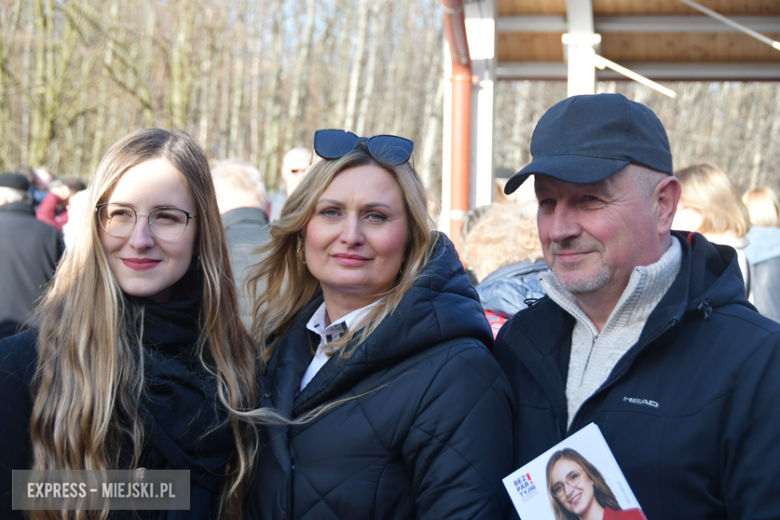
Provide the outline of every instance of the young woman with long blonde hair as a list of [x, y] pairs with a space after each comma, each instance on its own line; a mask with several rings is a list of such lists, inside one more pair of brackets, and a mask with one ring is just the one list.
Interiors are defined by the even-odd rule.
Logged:
[[[190, 512], [162, 513], [200, 519], [241, 518], [244, 492], [251, 474], [256, 448], [253, 428], [228, 415], [227, 408], [241, 410], [256, 407], [257, 387], [255, 353], [251, 339], [241, 323], [230, 264], [230, 254], [220, 220], [206, 156], [194, 140], [184, 132], [148, 129], [132, 133], [115, 143], [103, 157], [89, 189], [89, 212], [81, 221], [76, 247], [63, 260], [29, 330], [0, 342], [0, 411], [1, 515], [5, 518], [22, 512], [10, 511], [10, 469], [181, 469], [190, 471]], [[105, 511], [32, 511], [31, 518], [109, 518], [115, 515]], [[140, 518], [159, 518], [160, 512], [136, 511]]]

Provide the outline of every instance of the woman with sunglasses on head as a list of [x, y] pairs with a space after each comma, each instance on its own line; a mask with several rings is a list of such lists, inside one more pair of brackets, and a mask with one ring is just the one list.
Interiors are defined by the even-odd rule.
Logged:
[[262, 408], [252, 414], [264, 426], [256, 477], [247, 498], [252, 517], [266, 520], [311, 518], [366, 519], [497, 519], [507, 514], [509, 502], [500, 480], [511, 471], [511, 395], [504, 375], [486, 347], [493, 339], [477, 297], [448, 238], [432, 232], [425, 189], [409, 161], [414, 143], [392, 135], [365, 139], [337, 129], [317, 131], [313, 145], [320, 158], [309, 169], [300, 186], [289, 196], [279, 220], [273, 224], [266, 259], [254, 268], [249, 284], [266, 281], [266, 289], [256, 302], [253, 332], [263, 347], [264, 374], [261, 380]]
[[641, 510], [637, 508], [622, 510], [614, 494], [599, 470], [578, 452], [570, 447], [553, 453], [548, 461], [546, 473], [549, 496], [556, 520], [647, 520]]
[[[254, 461], [256, 441], [252, 427], [228, 415], [227, 409], [245, 409], [257, 406], [256, 356], [250, 336], [242, 324], [230, 264], [230, 254], [220, 219], [206, 156], [194, 140], [183, 132], [147, 128], [124, 137], [106, 152], [92, 180], [88, 195], [93, 217], [81, 219], [77, 246], [61, 261], [50, 288], [39, 307], [31, 330], [0, 342], [0, 411], [1, 515], [5, 519], [22, 512], [10, 510], [11, 469], [147, 469], [190, 470], [190, 511], [113, 511], [108, 518], [144, 518], [241, 519], [243, 498]], [[105, 511], [32, 511], [31, 518], [105, 518]]]

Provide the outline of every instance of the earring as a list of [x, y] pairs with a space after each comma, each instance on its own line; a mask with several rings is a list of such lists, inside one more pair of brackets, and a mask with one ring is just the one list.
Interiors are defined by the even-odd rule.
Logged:
[[302, 247], [303, 247], [301, 243], [299, 243], [296, 254], [297, 259], [300, 263], [305, 265], [306, 261], [305, 254]]

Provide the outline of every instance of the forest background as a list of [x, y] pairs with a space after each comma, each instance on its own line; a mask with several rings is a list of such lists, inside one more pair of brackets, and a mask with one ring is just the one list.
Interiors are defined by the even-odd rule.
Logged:
[[[213, 159], [243, 158], [258, 166], [270, 190], [280, 185], [279, 162], [286, 149], [310, 145], [315, 128], [347, 128], [361, 135], [398, 134], [415, 140], [415, 164], [432, 193], [440, 193], [444, 75], [443, 32], [439, 0], [81, 0], [0, 0], [0, 172], [23, 165], [46, 165], [59, 176], [89, 179], [107, 146], [134, 129], [151, 126], [184, 129], [198, 138]], [[680, 94], [676, 101], [630, 81], [599, 83], [598, 92], [620, 92], [653, 108], [667, 128], [677, 169], [704, 159], [716, 162], [729, 173], [741, 191], [768, 184], [780, 192], [780, 87], [778, 83], [700, 82], [663, 83]], [[565, 82], [502, 81], [496, 86], [494, 167], [516, 170], [530, 160], [528, 146], [535, 123], [548, 108], [566, 96]]]

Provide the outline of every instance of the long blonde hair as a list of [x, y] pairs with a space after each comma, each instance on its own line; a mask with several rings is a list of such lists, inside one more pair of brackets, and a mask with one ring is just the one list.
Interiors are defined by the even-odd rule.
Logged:
[[726, 173], [715, 164], [705, 162], [679, 170], [675, 174], [681, 184], [682, 190], [680, 200], [681, 205], [695, 210], [702, 216], [702, 223], [697, 231], [702, 234], [723, 235], [732, 235], [738, 238], [744, 237], [750, 229], [750, 215], [742, 202], [736, 189]]
[[[34, 395], [31, 429], [34, 469], [118, 469], [120, 452], [132, 450], [134, 467], [138, 465], [143, 447], [144, 431], [137, 404], [144, 392], [143, 347], [131, 324], [144, 312], [126, 304], [100, 242], [97, 219], [92, 215], [81, 220], [76, 246], [60, 263], [47, 293], [33, 320], [39, 330], [37, 346], [38, 363], [32, 386]], [[252, 341], [240, 319], [227, 242], [221, 223], [206, 156], [196, 142], [185, 132], [147, 129], [131, 133], [114, 144], [103, 156], [89, 189], [87, 206], [92, 208], [107, 199], [122, 175], [133, 166], [155, 158], [165, 158], [182, 173], [193, 196], [198, 230], [196, 246], [202, 278], [200, 337], [196, 347], [202, 363], [216, 377], [218, 398], [226, 408], [243, 410], [253, 408], [257, 402], [256, 357]], [[242, 500], [253, 466], [257, 443], [253, 428], [232, 415], [230, 421], [237, 452], [226, 478], [220, 505], [221, 517], [240, 518]], [[35, 511], [32, 518], [105, 518], [108, 512], [75, 512]], [[206, 350], [213, 366], [203, 361]]]
[[[393, 287], [356, 327], [333, 344], [335, 348], [346, 346], [360, 329], [361, 343], [371, 334], [383, 319], [395, 309], [427, 263], [434, 245], [432, 237], [433, 222], [427, 212], [427, 195], [424, 185], [410, 164], [391, 165], [378, 161], [360, 146], [340, 159], [316, 161], [307, 171], [303, 180], [286, 201], [279, 219], [271, 225], [271, 241], [260, 251], [268, 253], [262, 261], [251, 268], [246, 284], [253, 303], [253, 320], [252, 333], [262, 352], [262, 360], [269, 361], [279, 338], [289, 327], [297, 315], [320, 291], [319, 281], [312, 275], [307, 266], [297, 259], [304, 229], [313, 214], [319, 198], [337, 174], [349, 168], [367, 165], [375, 165], [389, 172], [399, 184], [404, 198], [409, 229], [404, 263]], [[346, 359], [353, 353], [353, 349], [340, 349], [339, 357]], [[266, 282], [264, 293], [257, 295], [258, 283], [263, 278]]]

